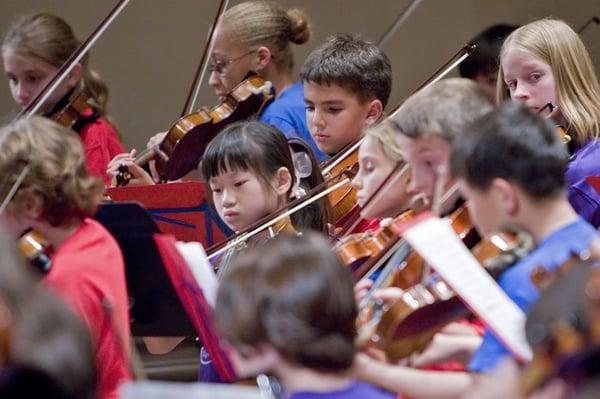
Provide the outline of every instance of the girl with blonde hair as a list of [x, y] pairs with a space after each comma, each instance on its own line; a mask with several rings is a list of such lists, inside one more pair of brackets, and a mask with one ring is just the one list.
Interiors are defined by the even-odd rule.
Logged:
[[[80, 45], [71, 27], [62, 19], [55, 15], [39, 13], [22, 17], [10, 27], [4, 38], [1, 49], [4, 68], [9, 81], [10, 90], [14, 100], [20, 107], [26, 107], [46, 85], [62, 65]], [[77, 94], [82, 93], [88, 98], [89, 107], [82, 112], [82, 117], [78, 119], [72, 127], [79, 134], [84, 146], [87, 166], [92, 174], [102, 177], [106, 184], [110, 182], [106, 170], [109, 161], [124, 150], [114, 126], [106, 118], [106, 109], [108, 98], [108, 88], [98, 75], [89, 65], [89, 57], [85, 56], [73, 69], [53, 93], [42, 107], [43, 114], [50, 117], [65, 107]]]
[[499, 104], [509, 98], [523, 103], [535, 112], [545, 112], [544, 108], [549, 102], [558, 107], [552, 114], [552, 118], [566, 130], [571, 157], [566, 173], [568, 188], [568, 197], [571, 204], [581, 216], [596, 227], [600, 226], [600, 196], [586, 180], [586, 177], [600, 174], [600, 143], [597, 138], [600, 133], [600, 86], [589, 53], [576, 32], [563, 21], [552, 19], [543, 19], [528, 24], [514, 31], [506, 40], [501, 50], [497, 95]]

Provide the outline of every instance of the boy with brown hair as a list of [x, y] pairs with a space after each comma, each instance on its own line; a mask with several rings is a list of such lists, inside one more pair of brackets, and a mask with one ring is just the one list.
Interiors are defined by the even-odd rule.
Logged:
[[279, 379], [290, 399], [335, 398], [394, 398], [393, 394], [381, 390], [365, 383], [354, 381], [351, 370], [356, 352], [354, 345], [357, 312], [350, 273], [340, 263], [327, 241], [322, 237], [313, 233], [301, 235], [281, 235], [258, 249], [251, 249], [238, 259], [224, 276], [219, 288], [215, 312], [217, 328], [232, 347], [232, 361], [239, 377], [255, 376], [260, 373], [270, 373]]
[[391, 67], [388, 57], [373, 44], [357, 37], [344, 34], [338, 34], [330, 37], [306, 58], [299, 76], [304, 84], [304, 95], [306, 106], [306, 116], [310, 131], [320, 150], [330, 155], [334, 155], [360, 137], [364, 129], [379, 121], [389, 98], [392, 84]]

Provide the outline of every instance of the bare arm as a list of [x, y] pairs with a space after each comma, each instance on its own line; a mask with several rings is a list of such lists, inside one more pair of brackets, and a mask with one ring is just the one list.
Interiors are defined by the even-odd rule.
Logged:
[[401, 366], [392, 365], [374, 360], [361, 352], [356, 359], [356, 370], [358, 378], [391, 391], [396, 392], [414, 399], [444, 399], [459, 398], [467, 392], [475, 383], [475, 379], [479, 377], [472, 374], [461, 372], [443, 372], [419, 370]]

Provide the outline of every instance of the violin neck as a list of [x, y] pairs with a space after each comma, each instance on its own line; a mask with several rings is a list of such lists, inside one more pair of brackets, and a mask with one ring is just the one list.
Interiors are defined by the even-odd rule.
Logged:
[[155, 155], [156, 155], [156, 151], [155, 147], [151, 147], [142, 151], [136, 156], [135, 163], [139, 166], [144, 166], [154, 159]]

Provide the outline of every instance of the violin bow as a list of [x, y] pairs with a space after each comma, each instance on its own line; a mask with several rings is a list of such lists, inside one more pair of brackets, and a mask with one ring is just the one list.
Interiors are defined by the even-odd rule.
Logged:
[[214, 34], [218, 25], [221, 22], [222, 16], [228, 5], [228, 0], [220, 0], [219, 6], [218, 8], [205, 45], [201, 57], [199, 64], [197, 69], [185, 103], [180, 116], [182, 117], [189, 114], [194, 110], [203, 80], [206, 73], [206, 69], [208, 65], [208, 58], [212, 51], [214, 44]]
[[56, 89], [65, 79], [79, 61], [87, 54], [90, 49], [112, 23], [121, 13], [131, 0], [120, 0], [104, 19], [100, 23], [92, 33], [88, 37], [71, 55], [61, 66], [50, 80], [32, 101], [24, 108], [20, 111], [13, 121], [17, 120], [24, 117], [29, 117], [36, 113]]

